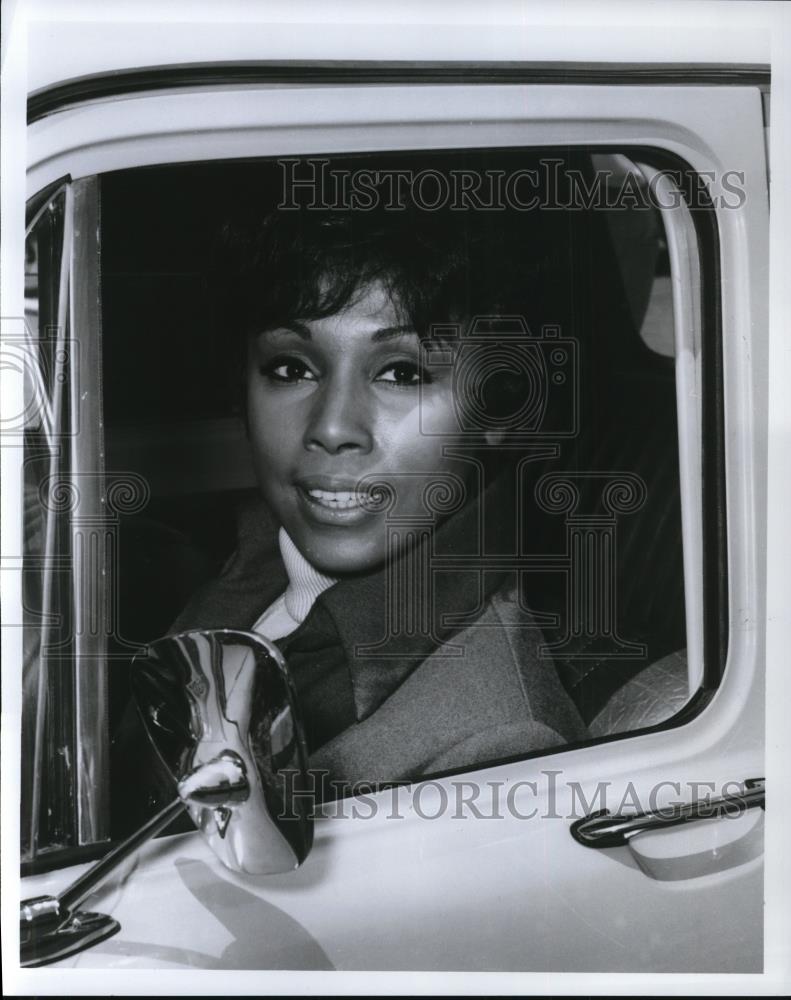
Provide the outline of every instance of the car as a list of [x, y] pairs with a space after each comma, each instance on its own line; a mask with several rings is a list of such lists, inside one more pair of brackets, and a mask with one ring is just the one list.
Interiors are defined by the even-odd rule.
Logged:
[[[272, 18], [233, 26], [115, 21], [96, 8], [94, 21], [31, 19], [27, 139], [25, 318], [4, 330], [4, 353], [26, 394], [4, 429], [4, 459], [24, 501], [24, 531], [13, 563], [21, 594], [15, 662], [20, 662], [22, 964], [100, 971], [109, 985], [136, 969], [702, 973], [763, 972], [764, 684], [766, 669], [767, 448], [770, 70], [762, 38], [723, 36], [721, 55], [688, 39], [682, 63], [666, 37], [640, 35], [640, 61], [613, 60], [593, 35], [564, 48], [563, 29], [551, 30], [551, 57], [510, 25], [493, 23], [482, 36], [461, 18], [434, 41], [403, 25], [386, 46], [377, 25], [346, 35], [305, 22], [297, 38]], [[194, 830], [151, 837], [182, 810], [163, 799], [129, 688], [133, 660], [170, 629], [194, 591], [222, 570], [235, 549], [237, 520], [261, 516], [233, 374], [226, 374], [227, 334], [206, 284], [206, 249], [228, 211], [296, 210], [329, 189], [389, 173], [431, 212], [438, 203], [492, 219], [492, 242], [535, 252], [543, 299], [530, 324], [502, 335], [527, 337], [541, 389], [541, 421], [519, 425], [527, 543], [507, 565], [519, 579], [519, 601], [539, 616], [547, 654], [587, 725], [587, 737], [548, 748], [471, 756], [469, 763], [316, 796], [304, 819], [305, 847], [268, 874], [254, 874]], [[85, 875], [67, 922], [54, 937], [37, 923], [52, 900]], [[493, 566], [482, 551], [449, 568], [481, 579]], [[86, 876], [120, 844], [117, 869]]]

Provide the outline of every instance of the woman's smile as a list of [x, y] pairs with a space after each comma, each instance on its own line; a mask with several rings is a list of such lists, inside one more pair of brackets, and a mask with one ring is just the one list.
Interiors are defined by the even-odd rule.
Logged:
[[374, 493], [363, 487], [358, 487], [357, 481], [349, 481], [345, 484], [334, 484], [325, 477], [306, 477], [295, 485], [299, 496], [305, 507], [305, 516], [309, 519], [314, 519], [321, 524], [349, 524], [372, 514], [376, 511], [376, 503]]
[[355, 491], [337, 491], [307, 490], [308, 499], [322, 507], [337, 510], [361, 509], [368, 495], [359, 494]]

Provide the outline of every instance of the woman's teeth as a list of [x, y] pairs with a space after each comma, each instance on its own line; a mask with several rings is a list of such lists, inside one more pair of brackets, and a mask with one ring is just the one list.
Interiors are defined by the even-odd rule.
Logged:
[[357, 493], [352, 491], [329, 491], [317, 489], [311, 489], [307, 491], [311, 498], [323, 506], [333, 509], [347, 509], [362, 506], [366, 498], [366, 494]]

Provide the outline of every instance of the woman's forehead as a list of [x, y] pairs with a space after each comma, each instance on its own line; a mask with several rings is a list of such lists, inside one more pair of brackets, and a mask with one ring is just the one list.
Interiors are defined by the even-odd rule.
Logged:
[[380, 278], [358, 285], [347, 300], [336, 311], [320, 316], [294, 316], [283, 325], [308, 337], [314, 329], [330, 328], [338, 325], [370, 328], [371, 332], [385, 334], [392, 332], [404, 333], [415, 332], [414, 324], [399, 294], [390, 283]]

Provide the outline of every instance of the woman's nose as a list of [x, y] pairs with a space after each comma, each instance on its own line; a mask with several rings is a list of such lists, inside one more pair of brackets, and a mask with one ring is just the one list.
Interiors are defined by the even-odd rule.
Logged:
[[348, 451], [370, 452], [374, 443], [363, 389], [350, 381], [336, 382], [330, 380], [313, 398], [314, 403], [304, 437], [304, 446], [310, 450], [321, 449], [332, 454]]

